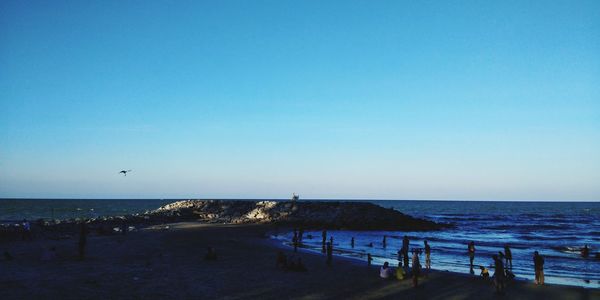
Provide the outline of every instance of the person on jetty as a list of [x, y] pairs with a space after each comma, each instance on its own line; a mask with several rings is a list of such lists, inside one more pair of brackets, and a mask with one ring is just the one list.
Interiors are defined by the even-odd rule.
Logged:
[[408, 236], [405, 235], [403, 239], [402, 245], [402, 249], [404, 266], [406, 269], [408, 266], [409, 259], [408, 255], [410, 242]]
[[417, 287], [418, 285], [418, 277], [420, 276], [421, 266], [419, 260], [419, 251], [414, 250], [416, 251], [413, 251], [412, 264], [412, 279], [413, 287]]
[[473, 269], [473, 265], [475, 254], [475, 245], [474, 241], [471, 241], [468, 245], [468, 253], [470, 261], [470, 273], [472, 274], [474, 273]]
[[370, 253], [367, 253], [367, 256], [368, 266], [371, 266], [372, 262], [372, 257]]
[[326, 247], [327, 261], [326, 261], [328, 266], [331, 266], [332, 261], [332, 257], [333, 247], [331, 243], [329, 242], [327, 242]]
[[386, 235], [384, 235], [383, 238], [382, 244], [383, 248], [386, 248], [387, 246]]
[[402, 266], [402, 262], [400, 261], [399, 260], [398, 266], [396, 270], [396, 278], [399, 280], [404, 280], [405, 276], [406, 276], [406, 272]]
[[205, 256], [205, 260], [209, 261], [213, 261], [217, 260], [217, 255], [215, 249], [212, 247], [208, 247], [207, 250], [207, 252]]
[[431, 252], [431, 249], [429, 245], [427, 240], [425, 240], [424, 243], [425, 261], [425, 266], [427, 271], [429, 271], [431, 268], [431, 260], [430, 256]]
[[481, 271], [480, 276], [485, 280], [489, 279], [489, 270], [483, 266], [481, 266], [479, 267]]
[[80, 225], [80, 231], [78, 245], [78, 251], [80, 260], [83, 260], [85, 257], [85, 250], [87, 242], [87, 236], [88, 232], [87, 225], [85, 221], [82, 221]]
[[387, 279], [392, 278], [392, 271], [390, 267], [389, 268], [389, 263], [386, 261], [380, 269], [380, 277], [384, 279]]
[[581, 250], [581, 256], [585, 258], [589, 257], [589, 249], [587, 243]]
[[503, 259], [501, 258], [497, 255], [493, 255], [492, 257], [494, 261], [494, 267], [495, 269], [493, 277], [494, 277], [494, 283], [496, 291], [496, 293], [501, 294], [505, 293], [504, 292], [505, 284], [505, 274], [504, 270]]
[[505, 267], [508, 269], [512, 269], [512, 253], [510, 248], [508, 244], [507, 243], [504, 247], [505, 262], [506, 260]]
[[544, 283], [544, 260], [543, 256], [539, 255], [539, 251], [535, 251], [533, 257], [534, 266], [535, 274], [535, 284], [543, 285]]

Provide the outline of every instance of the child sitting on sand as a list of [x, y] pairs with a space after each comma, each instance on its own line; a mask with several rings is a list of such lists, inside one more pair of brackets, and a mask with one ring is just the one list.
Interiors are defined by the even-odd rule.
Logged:
[[489, 270], [483, 266], [478, 267], [480, 268], [481, 272], [480, 276], [485, 280], [489, 279]]
[[383, 266], [380, 269], [380, 277], [386, 279], [387, 279], [391, 278], [392, 272], [391, 268], [389, 268], [389, 264], [388, 262], [384, 262]]
[[403, 267], [402, 266], [402, 262], [399, 262], [398, 264], [398, 268], [396, 270], [396, 278], [399, 280], [404, 280], [406, 273]]

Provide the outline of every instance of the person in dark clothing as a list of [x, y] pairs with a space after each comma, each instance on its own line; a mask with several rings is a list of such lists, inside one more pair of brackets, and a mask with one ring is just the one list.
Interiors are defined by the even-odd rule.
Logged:
[[327, 262], [326, 260], [328, 266], [331, 266], [332, 260], [332, 249], [333, 251], [332, 244], [329, 242], [327, 242], [326, 246], [327, 260]]
[[83, 221], [80, 226], [80, 232], [78, 245], [79, 253], [79, 257], [82, 261], [85, 257], [85, 250], [87, 242], [87, 236], [88, 232], [86, 223], [87, 222]]
[[410, 242], [408, 236], [405, 235], [403, 239], [402, 250], [404, 267], [407, 268], [409, 263], [409, 248]]
[[387, 244], [386, 237], [384, 234], [382, 244], [383, 248], [386, 248]]
[[298, 238], [298, 242], [301, 246], [303, 241], [304, 230], [305, 229], [301, 228], [299, 229]]
[[367, 256], [368, 265], [370, 266], [372, 263], [372, 257], [370, 253], [368, 253]]
[[538, 251], [535, 251], [533, 257], [534, 266], [535, 274], [535, 284], [543, 285], [544, 283], [544, 269], [543, 271], [544, 263], [544, 258], [540, 255], [539, 255]]
[[353, 236], [351, 239], [351, 248], [354, 248], [355, 242], [355, 240]]
[[425, 267], [427, 271], [429, 271], [431, 267], [431, 259], [430, 255], [431, 253], [431, 249], [427, 241], [425, 239], [424, 243], [425, 259]]
[[512, 253], [510, 248], [508, 244], [507, 243], [504, 247], [504, 252], [506, 263], [505, 262], [505, 267], [508, 269], [512, 269]]
[[581, 256], [585, 258], [589, 257], [589, 249], [587, 245], [587, 243], [581, 250]]
[[322, 233], [322, 252], [325, 253], [326, 253], [326, 240], [327, 234], [326, 230], [323, 230]]
[[470, 271], [472, 275], [474, 273], [473, 269], [473, 265], [475, 254], [475, 245], [474, 241], [471, 241], [468, 245], [468, 252], [470, 263]]
[[495, 268], [494, 277], [494, 282], [497, 294], [502, 294], [504, 293], [505, 283], [505, 274], [504, 270], [503, 259], [501, 258], [497, 255], [493, 255], [494, 264]]

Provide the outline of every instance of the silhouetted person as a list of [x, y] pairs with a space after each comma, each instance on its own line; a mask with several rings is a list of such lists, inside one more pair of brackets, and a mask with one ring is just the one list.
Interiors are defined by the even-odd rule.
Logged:
[[402, 250], [403, 255], [403, 259], [404, 267], [408, 267], [409, 262], [409, 258], [408, 254], [409, 252], [409, 248], [410, 242], [408, 236], [405, 235], [403, 239]]
[[126, 220], [124, 219], [123, 218], [121, 226], [121, 230], [123, 235], [126, 235], [128, 231], [128, 225]]
[[472, 275], [473, 273], [473, 265], [475, 254], [475, 245], [474, 241], [471, 241], [468, 245], [468, 252], [470, 263], [470, 271]]
[[587, 243], [581, 250], [581, 256], [585, 258], [589, 257], [589, 249], [587, 245]]
[[412, 279], [413, 287], [417, 287], [418, 285], [418, 277], [420, 276], [421, 266], [419, 260], [418, 251], [414, 251], [413, 253], [412, 262], [412, 271], [413, 275]]
[[535, 272], [535, 284], [538, 284], [543, 285], [544, 283], [544, 258], [540, 255], [539, 255], [538, 251], [535, 251], [533, 257], [534, 266]]
[[334, 239], [332, 235], [330, 238], [330, 243], [333, 247], [333, 243]]
[[504, 251], [506, 263], [505, 266], [508, 269], [512, 269], [512, 253], [510, 248], [508, 244], [507, 243], [504, 247]]
[[368, 253], [367, 256], [368, 266], [371, 266], [372, 262], [372, 257], [370, 253]]
[[493, 255], [492, 257], [494, 261], [495, 270], [494, 275], [494, 282], [497, 294], [502, 294], [504, 293], [505, 281], [505, 274], [504, 270], [503, 259], [501, 258], [497, 255]]
[[383, 248], [386, 248], [387, 246], [386, 235], [383, 236], [383, 240], [382, 242]]
[[401, 265], [402, 263], [403, 251], [403, 247], [401, 250], [400, 248], [397, 252], [397, 259]]
[[331, 243], [329, 242], [328, 241], [326, 245], [327, 261], [327, 265], [330, 266], [331, 266], [332, 260], [332, 252], [333, 248]]
[[304, 229], [302, 228], [299, 229], [298, 240], [299, 244], [302, 244], [303, 241]]
[[283, 251], [279, 251], [276, 260], [276, 266], [277, 268], [286, 269], [287, 267], [287, 258]]
[[325, 253], [326, 253], [326, 239], [327, 235], [326, 230], [323, 230], [322, 233], [322, 252]]
[[207, 247], [207, 252], [205, 256], [205, 260], [209, 261], [213, 261], [217, 260], [217, 256], [216, 251], [213, 247]]
[[86, 223], [84, 220], [80, 225], [80, 232], [78, 245], [79, 253], [79, 257], [82, 261], [85, 257], [85, 250], [87, 242], [87, 236], [88, 232]]
[[292, 239], [293, 246], [294, 248], [294, 252], [297, 252], [298, 244], [298, 235], [297, 237], [296, 233]]
[[353, 236], [351, 239], [351, 248], [354, 248], [355, 242], [355, 240]]
[[425, 259], [425, 266], [428, 271], [430, 270], [431, 266], [431, 260], [430, 256], [431, 252], [431, 249], [427, 241], [425, 239], [424, 243]]

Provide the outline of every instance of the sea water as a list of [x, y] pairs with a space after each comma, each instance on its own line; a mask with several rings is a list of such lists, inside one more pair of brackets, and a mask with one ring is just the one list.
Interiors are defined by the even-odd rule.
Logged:
[[[327, 241], [331, 235], [334, 239], [334, 254], [358, 259], [366, 261], [367, 253], [372, 255], [374, 264], [382, 264], [386, 261], [396, 267], [398, 263], [398, 251], [402, 246], [402, 238], [406, 235], [410, 240], [410, 248], [424, 248], [423, 240], [427, 240], [432, 250], [431, 255], [432, 269], [470, 274], [469, 259], [467, 253], [467, 244], [471, 241], [475, 242], [476, 251], [474, 274], [480, 274], [478, 266], [493, 266], [492, 255], [504, 250], [506, 243], [510, 246], [513, 258], [513, 272], [518, 279], [534, 280], [533, 252], [538, 251], [545, 259], [545, 282], [550, 283], [600, 288], [600, 259], [593, 258], [600, 250], [600, 202], [501, 202], [479, 201], [368, 201], [387, 208], [392, 208], [410, 215], [434, 221], [455, 224], [455, 228], [427, 232], [397, 231], [327, 231]], [[322, 245], [321, 231], [305, 231], [303, 246], [312, 251], [321, 252]], [[590, 255], [587, 259], [580, 256], [580, 248], [587, 244], [590, 249]], [[288, 243], [292, 237], [292, 232], [273, 237]], [[383, 236], [387, 237], [387, 247], [383, 247]], [[351, 248], [351, 237], [355, 237], [355, 247]], [[420, 262], [424, 266], [424, 256]]]

